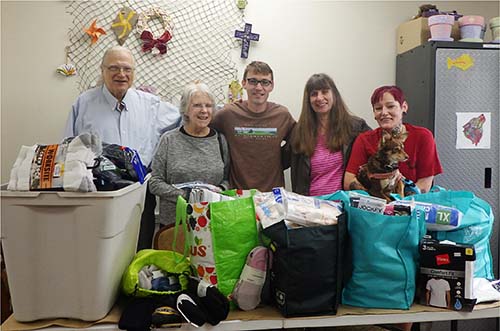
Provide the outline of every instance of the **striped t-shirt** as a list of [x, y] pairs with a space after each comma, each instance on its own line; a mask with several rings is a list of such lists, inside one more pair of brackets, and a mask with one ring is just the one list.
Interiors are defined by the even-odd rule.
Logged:
[[343, 157], [341, 151], [331, 152], [326, 145], [325, 136], [318, 134], [317, 141], [314, 152], [310, 159], [311, 167], [311, 180], [309, 194], [310, 196], [314, 196], [328, 194], [335, 192], [338, 190], [342, 189], [342, 179], [344, 170], [343, 167]]

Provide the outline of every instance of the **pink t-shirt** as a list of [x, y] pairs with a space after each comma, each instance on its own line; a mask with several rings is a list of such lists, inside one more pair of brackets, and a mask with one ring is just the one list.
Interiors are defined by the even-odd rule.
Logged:
[[328, 194], [335, 192], [338, 190], [342, 189], [342, 179], [344, 171], [343, 166], [343, 159], [341, 151], [331, 152], [328, 148], [326, 144], [324, 135], [318, 135], [317, 141], [314, 152], [310, 159], [311, 167], [311, 180], [309, 194], [310, 196], [314, 196]]

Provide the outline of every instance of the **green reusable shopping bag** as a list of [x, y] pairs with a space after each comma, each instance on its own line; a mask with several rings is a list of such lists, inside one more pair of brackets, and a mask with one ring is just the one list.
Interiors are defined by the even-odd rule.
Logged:
[[231, 294], [239, 278], [242, 270], [246, 262], [247, 257], [250, 251], [259, 244], [256, 220], [254, 206], [252, 197], [247, 197], [233, 200], [211, 203], [210, 208], [211, 222], [210, 227], [212, 234], [213, 250], [218, 280], [217, 287], [225, 295]]
[[258, 245], [257, 227], [253, 201], [252, 197], [243, 198], [225, 201], [206, 203], [188, 203], [180, 196], [177, 202], [176, 219], [176, 232], [182, 225], [185, 235], [185, 254], [189, 255], [193, 272], [198, 278], [216, 286], [225, 295], [229, 295], [232, 291], [238, 280], [246, 261], [246, 257], [252, 249]]
[[156, 265], [157, 267], [171, 275], [175, 275], [179, 277], [179, 282], [181, 285], [182, 290], [187, 290], [188, 278], [191, 273], [189, 262], [180, 254], [167, 250], [143, 249], [137, 253], [132, 261], [122, 276], [122, 290], [126, 295], [140, 297], [157, 296], [172, 295], [180, 292], [150, 290], [139, 287], [139, 273], [144, 266], [151, 265]]
[[252, 196], [259, 192], [258, 190], [254, 189], [247, 190], [237, 189], [229, 189], [231, 190], [226, 190], [221, 193], [225, 195], [237, 198], [243, 198]]

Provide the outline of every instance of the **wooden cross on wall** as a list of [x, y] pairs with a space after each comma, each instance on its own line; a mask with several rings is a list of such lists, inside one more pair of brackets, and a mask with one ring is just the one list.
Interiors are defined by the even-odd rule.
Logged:
[[253, 33], [251, 32], [252, 26], [252, 24], [246, 23], [245, 26], [244, 31], [236, 30], [235, 33], [235, 38], [239, 38], [242, 39], [242, 46], [240, 58], [248, 58], [248, 54], [250, 46], [250, 41], [259, 41], [259, 34]]

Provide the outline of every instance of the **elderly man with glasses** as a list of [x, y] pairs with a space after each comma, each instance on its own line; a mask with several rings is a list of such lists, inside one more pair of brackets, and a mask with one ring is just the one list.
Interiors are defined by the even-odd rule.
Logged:
[[[101, 69], [103, 84], [82, 93], [76, 100], [68, 117], [64, 133], [65, 137], [75, 136], [85, 132], [89, 132], [99, 135], [103, 142], [121, 145], [135, 149], [139, 154], [144, 164], [149, 166], [156, 146], [162, 133], [178, 126], [181, 119], [178, 109], [169, 103], [160, 100], [158, 96], [132, 88], [134, 78], [135, 62], [130, 50], [121, 46], [114, 46], [105, 51], [101, 65]], [[154, 219], [155, 197], [148, 190], [146, 196], [145, 207], [141, 222], [138, 249], [151, 248], [155, 223]]]
[[225, 105], [223, 109], [215, 113], [212, 126], [220, 132], [224, 134], [228, 142], [231, 161], [229, 178], [231, 187], [242, 189], [249, 189], [253, 188], [263, 191], [269, 191], [274, 187], [285, 186], [283, 172], [288, 166], [287, 158], [281, 155], [282, 145], [287, 143], [295, 121], [286, 107], [272, 102], [267, 101], [270, 93], [274, 87], [273, 72], [267, 63], [255, 61], [247, 66], [244, 72], [242, 85], [246, 92], [248, 100]]

